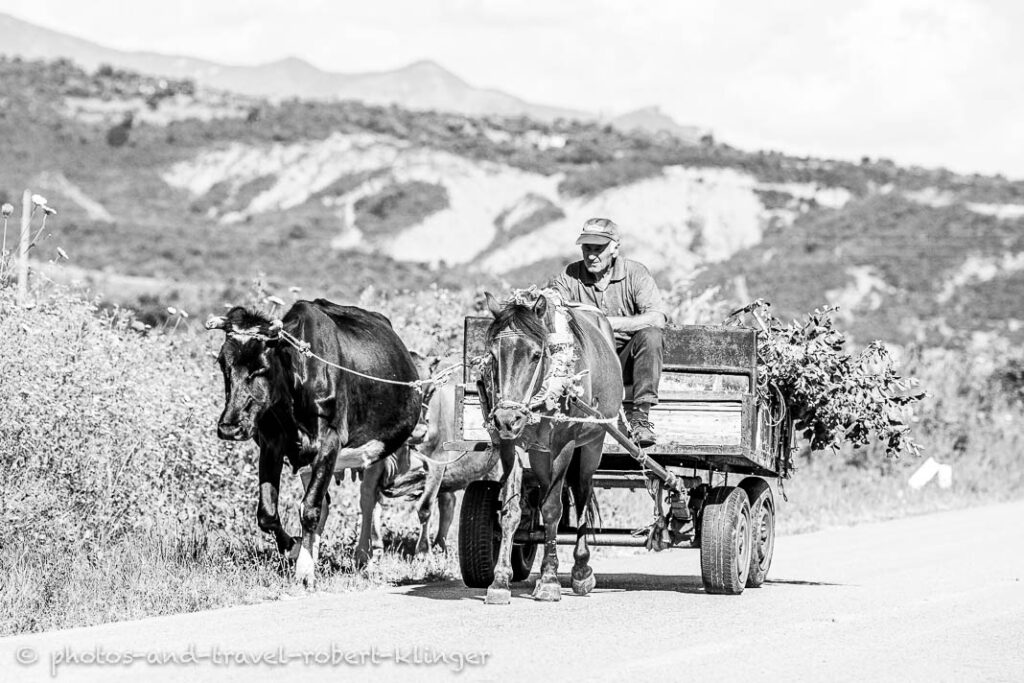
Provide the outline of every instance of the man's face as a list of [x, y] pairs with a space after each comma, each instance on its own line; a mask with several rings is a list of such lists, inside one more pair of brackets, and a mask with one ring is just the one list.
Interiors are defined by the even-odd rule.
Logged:
[[580, 245], [582, 252], [584, 265], [589, 272], [595, 275], [602, 275], [612, 264], [612, 262], [618, 252], [619, 244], [614, 241], [610, 241], [604, 244], [586, 244]]

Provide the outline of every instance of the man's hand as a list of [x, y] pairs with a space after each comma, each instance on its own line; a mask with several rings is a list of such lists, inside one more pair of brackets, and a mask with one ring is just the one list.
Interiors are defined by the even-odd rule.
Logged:
[[649, 312], [634, 316], [609, 316], [608, 320], [613, 330], [619, 332], [633, 332], [647, 327], [664, 328], [666, 321], [665, 315], [657, 311], [649, 311]]

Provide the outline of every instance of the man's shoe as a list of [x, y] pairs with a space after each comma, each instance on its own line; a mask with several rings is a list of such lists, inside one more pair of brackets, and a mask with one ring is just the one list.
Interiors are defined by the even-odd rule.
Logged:
[[640, 447], [647, 447], [656, 444], [656, 436], [653, 430], [653, 425], [649, 420], [647, 414], [640, 411], [635, 411], [631, 416], [629, 420], [630, 429], [632, 433], [633, 439]]

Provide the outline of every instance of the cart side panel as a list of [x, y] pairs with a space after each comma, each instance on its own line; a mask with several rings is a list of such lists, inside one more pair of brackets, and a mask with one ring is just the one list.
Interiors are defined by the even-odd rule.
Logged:
[[756, 330], [746, 328], [693, 325], [684, 326], [667, 328], [664, 337], [664, 361], [667, 366], [676, 366], [680, 369], [698, 370], [702, 369], [726, 371], [730, 370], [736, 374], [750, 373], [756, 370], [757, 358]]
[[464, 381], [468, 384], [475, 384], [478, 378], [477, 366], [472, 360], [485, 353], [486, 349], [485, 341], [486, 331], [493, 320], [491, 316], [467, 316], [464, 322]]

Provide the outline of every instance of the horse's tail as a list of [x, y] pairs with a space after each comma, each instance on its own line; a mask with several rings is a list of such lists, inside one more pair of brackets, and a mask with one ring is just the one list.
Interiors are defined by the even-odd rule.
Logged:
[[405, 497], [409, 500], [416, 500], [422, 495], [425, 489], [425, 484], [427, 476], [427, 470], [424, 468], [417, 469], [408, 471], [396, 478], [392, 485], [384, 489], [382, 492], [387, 498], [394, 498]]
[[[586, 524], [591, 533], [595, 533], [601, 529], [603, 524], [597, 497], [596, 493], [596, 489], [592, 488], [589, 498], [585, 506], [582, 520], [577, 519], [577, 527], [582, 523]], [[573, 487], [567, 487], [568, 497], [568, 505], [575, 510], [576, 504], [576, 494]]]
[[595, 489], [593, 487], [586, 505], [585, 514], [585, 520], [589, 529], [595, 532], [600, 530], [602, 527], [601, 515]]

